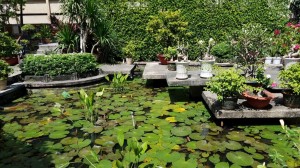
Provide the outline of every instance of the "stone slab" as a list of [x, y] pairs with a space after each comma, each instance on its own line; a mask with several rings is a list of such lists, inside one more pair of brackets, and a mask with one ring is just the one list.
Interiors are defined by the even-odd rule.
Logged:
[[24, 85], [20, 84], [21, 85], [11, 85], [7, 87], [7, 89], [0, 91], [0, 105], [8, 104], [9, 103], [27, 94], [27, 91]]
[[182, 80], [176, 79], [176, 71], [168, 71], [166, 81], [167, 79], [168, 86], [205, 86], [207, 81], [210, 79], [200, 78], [200, 71], [188, 71], [188, 79]]
[[203, 99], [206, 103], [208, 107], [217, 119], [229, 119], [250, 118], [257, 118], [255, 119], [264, 118], [296, 118], [300, 117], [300, 109], [298, 108], [289, 108], [281, 104], [282, 100], [282, 94], [276, 94], [276, 97], [273, 102], [272, 100], [269, 107], [265, 109], [259, 109], [261, 110], [249, 108], [244, 105], [245, 101], [244, 99], [239, 99], [238, 101], [238, 105], [239, 107], [235, 110], [226, 110], [220, 109], [220, 104], [221, 104], [217, 99], [217, 95], [212, 93], [208, 91], [203, 91], [202, 94]]
[[82, 85], [86, 84], [93, 83], [100, 81], [108, 75], [106, 74], [102, 74], [95, 76], [91, 77], [83, 78], [77, 80], [73, 80], [57, 81], [48, 82], [36, 81], [26, 81], [22, 83], [17, 83], [12, 85], [17, 85], [21, 84], [25, 85], [26, 88], [41, 88], [58, 87], [67, 87], [71, 86]]
[[158, 62], [150, 62], [152, 63], [147, 63], [144, 70], [142, 78], [145, 79], [166, 79], [167, 71], [168, 73], [167, 65], [160, 65], [160, 63]]
[[127, 74], [132, 76], [134, 72], [134, 70], [136, 66], [135, 64], [131, 65], [125, 64], [116, 64], [112, 65], [102, 65], [100, 66], [100, 70], [103, 74], [107, 74], [111, 75], [117, 73]]

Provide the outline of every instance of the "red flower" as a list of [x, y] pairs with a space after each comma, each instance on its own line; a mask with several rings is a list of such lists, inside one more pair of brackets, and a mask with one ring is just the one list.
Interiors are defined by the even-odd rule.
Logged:
[[287, 27], [291, 27], [293, 24], [290, 22], [289, 21], [286, 25]]
[[294, 51], [298, 51], [300, 49], [300, 45], [299, 44], [295, 44], [293, 47], [293, 49]]
[[277, 36], [281, 33], [279, 29], [275, 29], [274, 31], [274, 35]]

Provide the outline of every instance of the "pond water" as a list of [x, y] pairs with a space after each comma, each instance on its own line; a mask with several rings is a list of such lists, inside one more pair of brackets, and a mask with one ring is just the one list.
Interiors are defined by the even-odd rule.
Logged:
[[[118, 93], [105, 83], [84, 89], [88, 92], [96, 92], [101, 88], [105, 88], [104, 93], [101, 97], [96, 97], [95, 110], [98, 116], [95, 126], [85, 119], [85, 111], [79, 99], [78, 92], [81, 88], [53, 89], [32, 90], [28, 96], [21, 98], [6, 106], [4, 111], [0, 112], [0, 118], [3, 122], [0, 134], [0, 167], [108, 167], [115, 167], [117, 160], [121, 161], [126, 167], [139, 165], [139, 167], [208, 167], [254, 167], [265, 162], [270, 167], [280, 167], [284, 164], [288, 167], [298, 167], [297, 151], [293, 149], [293, 145], [288, 143], [278, 121], [278, 125], [240, 126], [236, 125], [221, 127], [217, 125], [201, 101], [197, 102], [189, 99], [187, 88], [157, 88], [145, 87], [145, 81], [136, 79], [127, 83], [124, 92]], [[138, 140], [140, 145], [147, 141], [147, 150], [137, 157], [135, 152], [128, 147], [129, 142], [135, 142], [134, 139]], [[118, 142], [120, 135], [124, 135], [125, 141], [123, 148]], [[64, 91], [65, 97], [61, 95]]]

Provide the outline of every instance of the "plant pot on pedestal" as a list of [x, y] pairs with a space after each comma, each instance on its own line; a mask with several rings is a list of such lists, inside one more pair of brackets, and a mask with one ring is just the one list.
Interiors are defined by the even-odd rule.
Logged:
[[281, 64], [281, 59], [283, 58], [279, 57], [274, 57], [273, 59], [273, 63], [274, 65], [278, 65]]
[[237, 97], [226, 97], [222, 100], [222, 104], [221, 108], [225, 110], [233, 110], [237, 107], [237, 103], [238, 99]]
[[214, 62], [215, 64], [215, 59], [211, 60], [203, 60], [199, 61], [201, 62], [200, 77], [203, 78], [210, 78], [214, 75], [212, 73], [213, 67]]
[[271, 57], [265, 57], [265, 62], [263, 62], [267, 65], [273, 64], [272, 63], [273, 58]]
[[242, 93], [242, 94], [247, 101], [247, 104], [256, 109], [261, 109], [265, 108], [269, 105], [270, 101], [275, 97], [271, 93], [265, 90], [262, 91], [264, 96], [260, 96], [250, 93], [252, 92], [246, 91]]
[[283, 59], [284, 67], [285, 69], [294, 64], [298, 62], [300, 62], [300, 58], [285, 58]]
[[158, 54], [157, 56], [162, 66], [163, 65], [167, 65], [168, 63], [168, 59], [162, 54]]
[[185, 62], [183, 61], [181, 62], [176, 62], [176, 69], [177, 73], [176, 75], [176, 79], [183, 80], [188, 79], [187, 69], [186, 68], [189, 64], [189, 62]]

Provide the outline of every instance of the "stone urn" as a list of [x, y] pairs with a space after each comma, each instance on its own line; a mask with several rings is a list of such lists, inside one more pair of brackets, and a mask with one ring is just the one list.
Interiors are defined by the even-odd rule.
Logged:
[[265, 57], [265, 62], [263, 62], [267, 65], [273, 64], [272, 63], [273, 58], [271, 57]]
[[273, 64], [276, 65], [280, 65], [281, 63], [281, 59], [283, 58], [279, 57], [274, 57], [273, 60]]
[[182, 61], [180, 62], [176, 62], [176, 73], [177, 71], [176, 75], [176, 79], [181, 80], [183, 80], [188, 79], [187, 68], [187, 67], [189, 64], [189, 62]]
[[203, 60], [199, 61], [201, 62], [200, 77], [203, 78], [210, 78], [214, 75], [212, 73], [214, 62], [215, 64], [215, 60], [214, 59], [212, 60]]

